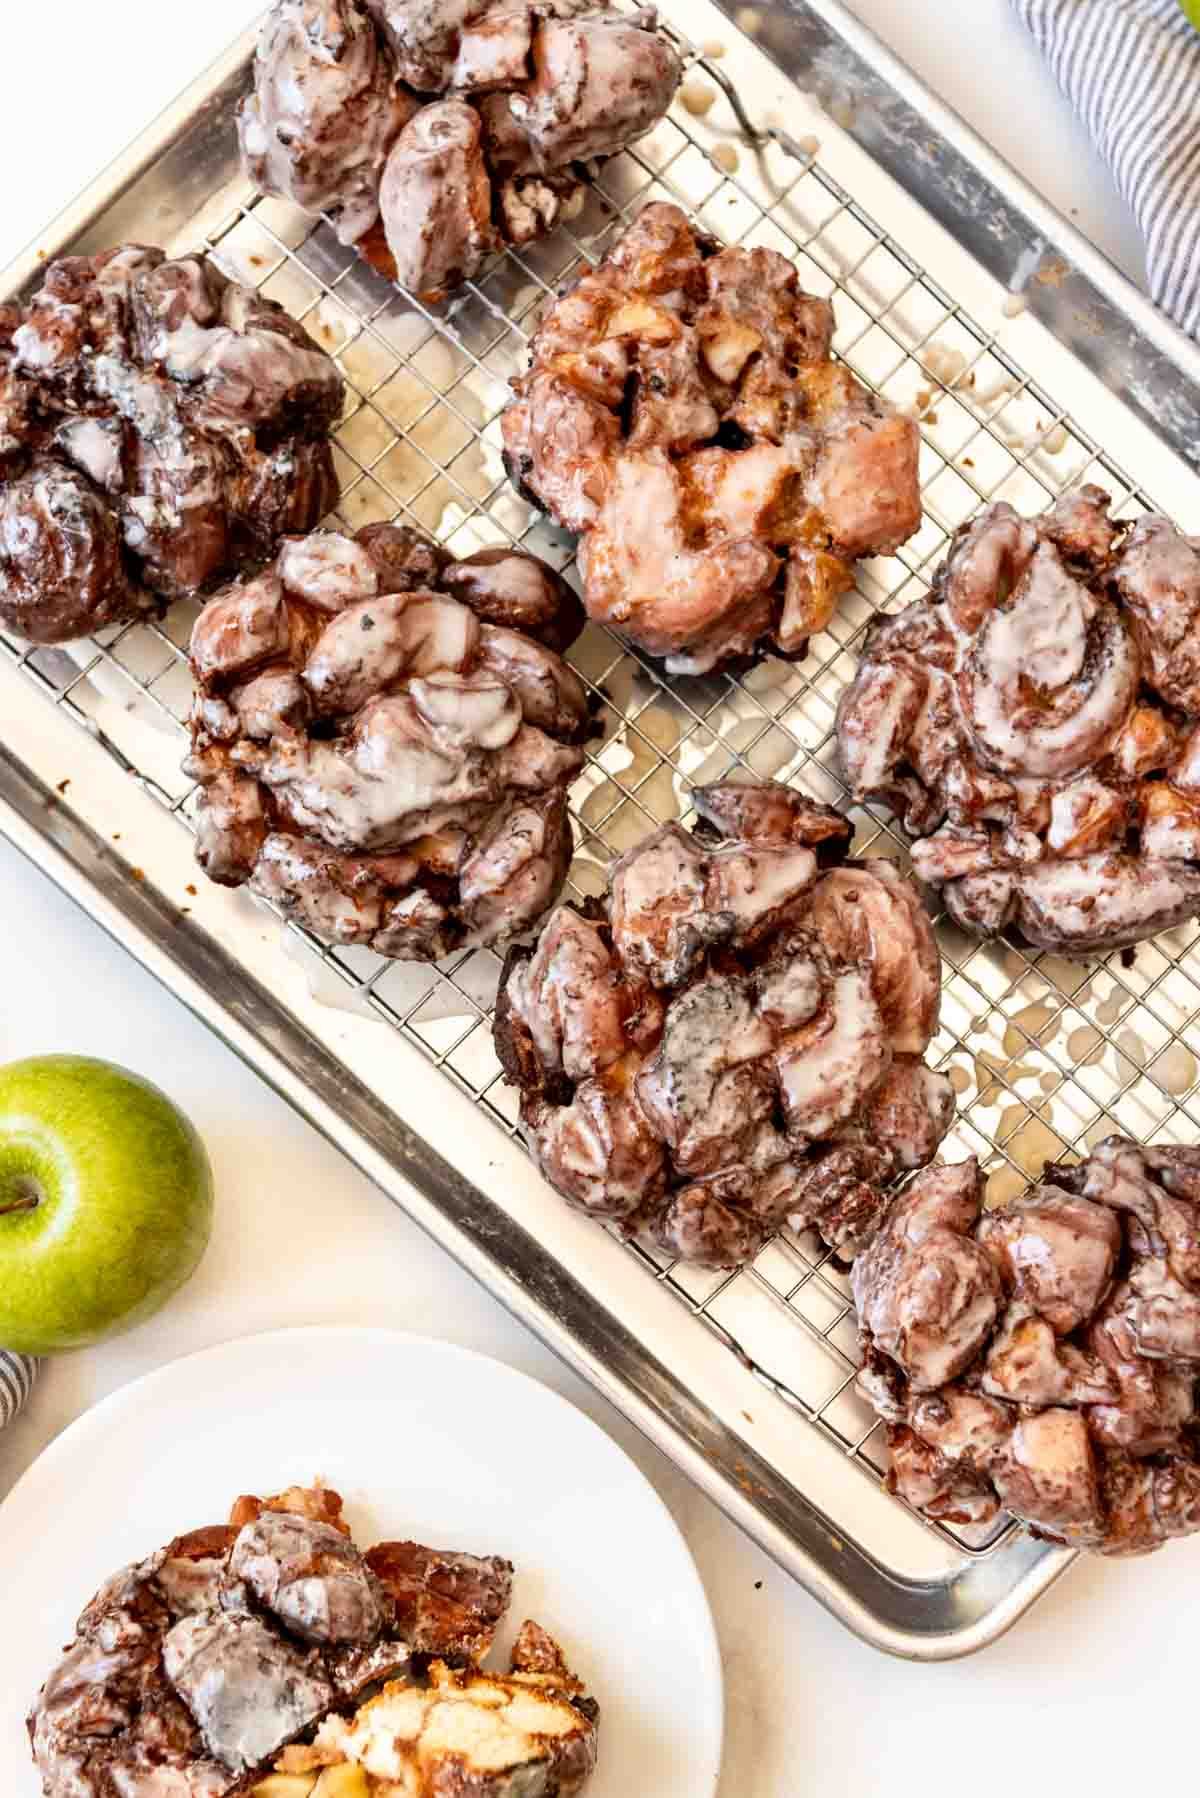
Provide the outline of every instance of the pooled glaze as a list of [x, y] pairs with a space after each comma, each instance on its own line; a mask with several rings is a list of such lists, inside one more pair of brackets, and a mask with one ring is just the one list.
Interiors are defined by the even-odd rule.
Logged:
[[510, 999], [529, 1029], [538, 1059], [549, 1074], [561, 1073], [577, 1082], [599, 1073], [619, 1059], [625, 1048], [626, 995], [608, 947], [597, 928], [567, 905], [557, 909], [543, 930], [533, 956], [516, 964], [510, 983]]
[[304, 1655], [254, 1617], [230, 1612], [212, 1612], [184, 1617], [163, 1637], [162, 1656], [165, 1675], [190, 1711], [208, 1753], [235, 1774], [251, 1771], [324, 1714], [334, 1702], [334, 1689], [319, 1667], [312, 1667]]
[[477, 111], [464, 100], [448, 99], [419, 109], [398, 137], [381, 175], [380, 199], [387, 243], [400, 284], [427, 298], [439, 298], [463, 283], [502, 243], [492, 219], [491, 190], [484, 150], [483, 127]]
[[771, 1115], [774, 1093], [761, 1063], [774, 1044], [775, 1032], [756, 1009], [749, 980], [716, 975], [698, 981], [667, 1007], [660, 1044], [636, 1078], [636, 1094], [642, 1110], [669, 1148], [675, 1168], [686, 1174], [703, 1173], [740, 1159], [759, 1125]]
[[850, 866], [821, 873], [818, 858], [844, 854], [849, 830], [836, 813], [770, 783], [704, 788], [694, 796], [701, 824], [695, 835], [669, 824], [613, 864], [604, 912], [588, 919], [569, 906], [555, 912], [533, 951], [513, 950], [501, 981], [495, 1043], [506, 1073], [521, 1087], [525, 1135], [544, 1173], [570, 1202], [683, 1259], [721, 1267], [752, 1258], [782, 1222], [819, 1229], [830, 1244], [849, 1254], [871, 1234], [896, 1173], [929, 1160], [949, 1125], [954, 1105], [949, 1082], [919, 1060], [937, 1024], [937, 985], [927, 985], [933, 949], [929, 920], [895, 885], [899, 877]]
[[899, 1364], [915, 1392], [941, 1387], [964, 1371], [986, 1341], [999, 1312], [1001, 1287], [990, 1255], [966, 1234], [979, 1218], [983, 1185], [974, 1161], [926, 1172], [893, 1203], [878, 1234], [853, 1265], [850, 1283], [863, 1330], [873, 1344]]
[[565, 528], [583, 533], [579, 556], [587, 612], [679, 673], [706, 673], [772, 639], [791, 656], [828, 623], [858, 556], [895, 551], [920, 522], [916, 426], [890, 412], [829, 356], [833, 317], [827, 303], [803, 292], [789, 260], [767, 249], [720, 248], [695, 233], [679, 207], [655, 202], [645, 207], [607, 256], [547, 310], [532, 341], [532, 360], [502, 421], [506, 455], [513, 478]]
[[805, 844], [742, 846], [704, 851], [690, 834], [670, 824], [616, 862], [610, 880], [613, 942], [620, 959], [658, 988], [674, 985], [683, 980], [705, 950], [723, 941], [751, 934], [810, 888], [817, 872], [816, 856]]
[[1053, 546], [1040, 546], [1007, 608], [994, 611], [982, 626], [965, 668], [964, 703], [973, 737], [988, 766], [1001, 773], [1063, 778], [1089, 766], [1106, 754], [1126, 720], [1138, 687], [1140, 664], [1131, 631], [1114, 608], [1101, 611], [1089, 590], [1067, 572]]
[[1059, 1336], [1078, 1329], [1099, 1307], [1113, 1280], [1122, 1239], [1117, 1217], [1089, 1202], [1049, 1187], [1034, 1186], [1028, 1195], [982, 1217], [977, 1235], [995, 1261], [1005, 1285], [1017, 1302], [1044, 1318]]
[[68, 641], [148, 609], [149, 602], [130, 579], [122, 556], [120, 525], [105, 502], [81, 475], [54, 463], [38, 461], [25, 473], [0, 485], [0, 615], [7, 626], [33, 641], [52, 642]]
[[[574, 17], [542, 16], [532, 37], [533, 81], [507, 100], [509, 117], [528, 146], [528, 166], [542, 172], [611, 155], [647, 131], [666, 110], [679, 79], [679, 65], [673, 49], [653, 29], [656, 14], [651, 7], [624, 16], [602, 7], [580, 8]], [[526, 172], [518, 161], [512, 172]]]
[[329, 622], [311, 650], [301, 676], [320, 711], [331, 716], [359, 711], [370, 699], [408, 676], [424, 677], [439, 671], [460, 671], [476, 656], [480, 639], [478, 622], [468, 608], [445, 596], [407, 592], [349, 604]]
[[551, 735], [570, 734], [587, 708], [587, 693], [582, 681], [556, 652], [519, 631], [484, 623], [480, 630], [479, 663], [510, 688], [517, 698], [525, 722]]
[[255, 87], [238, 112], [238, 127], [243, 163], [259, 190], [282, 195], [309, 212], [335, 212], [339, 238], [348, 244], [363, 234], [378, 217], [380, 170], [393, 141], [418, 104], [400, 85], [369, 17], [354, 0], [278, 0], [262, 26], [255, 59]]
[[1163, 518], [1146, 517], [1127, 527], [1109, 520], [1107, 494], [1085, 486], [1033, 521], [1000, 502], [959, 532], [928, 596], [877, 625], [855, 679], [840, 700], [837, 723], [839, 757], [853, 793], [890, 803], [915, 839], [912, 865], [921, 878], [941, 888], [949, 914], [965, 930], [989, 936], [1013, 928], [1034, 945], [1083, 955], [1132, 944], [1200, 913], [1200, 822], [1187, 733], [1173, 709], [1200, 699], [1190, 623], [1200, 610], [1200, 553]]
[[941, 964], [923, 915], [918, 891], [890, 860], [872, 857], [852, 867], [826, 873], [813, 892], [810, 914], [812, 926], [828, 953], [837, 960], [872, 963], [872, 986], [892, 1049], [898, 1054], [922, 1054], [935, 1030], [940, 1001]]
[[438, 959], [460, 944], [500, 941], [539, 919], [556, 897], [572, 855], [566, 791], [580, 767], [589, 714], [585, 687], [555, 650], [491, 618], [520, 618], [560, 641], [567, 621], [550, 604], [566, 587], [547, 567], [515, 552], [456, 562], [404, 527], [372, 525], [351, 538], [331, 531], [288, 542], [270, 569], [213, 597], [194, 626], [190, 657], [200, 688], [193, 715], [193, 751], [186, 766], [201, 785], [196, 847], [203, 867], [226, 885], [249, 883], [328, 941], [364, 942], [401, 959]]
[[811, 1021], [783, 1037], [776, 1051], [780, 1097], [790, 1137], [800, 1146], [827, 1137], [856, 1114], [880, 1080], [891, 1058], [880, 1009], [873, 993], [871, 973], [858, 967], [837, 972], [829, 983], [823, 1004]]
[[[231, 1784], [228, 1770], [207, 1758], [192, 1723], [159, 1670], [159, 1644], [176, 1613], [156, 1580], [168, 1556], [164, 1549], [139, 1564], [122, 1570], [105, 1584], [80, 1617], [75, 1638], [42, 1687], [30, 1717], [31, 1745], [47, 1798], [101, 1798], [109, 1782], [123, 1779], [132, 1792], [151, 1774], [158, 1759], [188, 1772], [187, 1798], [214, 1798]], [[163, 1737], [163, 1754], [155, 1755], [150, 1747], [155, 1736]]]
[[1150, 667], [1152, 683], [1166, 702], [1190, 713], [1200, 712], [1200, 655], [1196, 642], [1200, 611], [1200, 553], [1194, 540], [1183, 535], [1164, 518], [1148, 515], [1136, 521], [1124, 546], [1116, 574], [1117, 587], [1135, 622]]

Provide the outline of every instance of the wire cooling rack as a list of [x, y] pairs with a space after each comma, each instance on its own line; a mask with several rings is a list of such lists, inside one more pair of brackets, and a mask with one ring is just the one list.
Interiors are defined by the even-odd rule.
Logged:
[[[276, 201], [243, 197], [183, 232], [175, 249], [203, 243], [225, 271], [283, 303], [339, 361], [349, 400], [335, 439], [343, 497], [331, 523], [353, 530], [370, 521], [403, 517], [463, 554], [486, 543], [518, 542], [572, 574], [572, 541], [530, 510], [504, 479], [498, 420], [540, 314], [556, 290], [598, 261], [643, 203], [670, 198], [725, 242], [778, 249], [795, 261], [805, 288], [834, 299], [837, 353], [871, 387], [922, 422], [923, 528], [898, 556], [860, 567], [858, 585], [800, 664], [769, 660], [745, 675], [668, 680], [604, 629], [590, 624], [569, 657], [596, 697], [603, 726], [572, 795], [578, 847], [569, 889], [577, 897], [601, 892], [607, 862], [667, 819], [689, 817], [688, 788], [735, 771], [794, 782], [821, 800], [848, 803], [833, 764], [833, 712], [870, 619], [918, 596], [961, 520], [995, 498], [1032, 512], [1083, 479], [1104, 484], [1120, 517], [1153, 502], [1005, 348], [822, 165], [818, 139], [753, 130], [717, 57], [683, 45], [690, 66], [680, 102], [651, 135], [598, 170], [577, 214], [548, 241], [504, 254], [451, 302], [430, 308], [398, 292], [338, 243], [332, 228]], [[993, 1201], [1013, 1194], [1049, 1160], [1082, 1152], [1116, 1129], [1143, 1140], [1194, 1139], [1200, 1118], [1196, 1062], [1185, 1040], [1200, 1010], [1200, 986], [1186, 968], [1195, 925], [1097, 964], [974, 942], [937, 915], [944, 980], [941, 1024], [929, 1058], [950, 1073], [961, 1109], [943, 1153], [981, 1157]], [[878, 1423], [852, 1389], [859, 1356], [846, 1276], [815, 1236], [783, 1231], [746, 1268], [720, 1275], [669, 1262], [633, 1245], [628, 1252], [771, 1390], [876, 1480], [887, 1459]], [[185, 651], [195, 610], [179, 605], [160, 622], [122, 626], [64, 654], [0, 638], [5, 653], [185, 828], [192, 828], [196, 793], [178, 770], [191, 691]], [[419, 1047], [502, 1130], [516, 1131], [516, 1095], [506, 1087], [491, 1043], [491, 1013], [501, 961], [490, 951], [466, 952], [435, 969], [385, 961], [362, 949], [328, 949], [291, 924], [283, 927], [319, 998], [373, 1017]], [[907, 861], [903, 840], [883, 813], [857, 807], [855, 853]], [[932, 1523], [960, 1554], [991, 1554], [1013, 1526], [1003, 1524], [981, 1539]]]

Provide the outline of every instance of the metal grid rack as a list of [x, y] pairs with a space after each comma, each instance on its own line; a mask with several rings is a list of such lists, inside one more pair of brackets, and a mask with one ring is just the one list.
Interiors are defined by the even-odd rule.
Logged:
[[[546, 242], [505, 254], [452, 302], [430, 308], [398, 292], [338, 243], [331, 228], [275, 201], [245, 200], [208, 223], [203, 242], [226, 271], [282, 301], [339, 360], [349, 394], [335, 449], [344, 492], [335, 520], [347, 527], [402, 516], [464, 554], [486, 542], [519, 542], [569, 572], [572, 544], [512, 493], [500, 463], [499, 418], [540, 310], [561, 284], [595, 261], [645, 201], [672, 198], [724, 241], [777, 248], [795, 260], [805, 287], [835, 300], [835, 350], [869, 386], [922, 419], [923, 528], [898, 556], [860, 568], [859, 585], [799, 664], [768, 661], [745, 676], [670, 680], [603, 629], [591, 624], [569, 657], [598, 699], [604, 730], [572, 795], [578, 847], [570, 885], [578, 896], [599, 891], [609, 858], [667, 819], [688, 816], [687, 787], [734, 770], [796, 782], [819, 799], [847, 803], [833, 763], [833, 710], [869, 620], [916, 597], [960, 521], [997, 497], [1034, 511], [1079, 480], [1097, 479], [1113, 493], [1118, 516], [1152, 500], [824, 169], [817, 144], [774, 131], [748, 145], [745, 116], [719, 64], [690, 51], [691, 74], [715, 83], [726, 96], [701, 121], [678, 106], [652, 135], [601, 168], [578, 215]], [[930, 1058], [953, 1077], [961, 1110], [945, 1152], [980, 1155], [996, 1195], [1021, 1183], [1046, 1159], [1082, 1152], [1114, 1129], [1155, 1141], [1193, 1135], [1200, 1123], [1196, 1064], [1180, 1038], [1200, 1011], [1200, 987], [1183, 965], [1195, 925], [1097, 965], [975, 942], [938, 917], [944, 976], [942, 1021]], [[629, 1252], [761, 1380], [875, 1479], [886, 1458], [875, 1418], [853, 1392], [857, 1341], [846, 1278], [816, 1237], [782, 1231], [750, 1267], [722, 1275], [673, 1264], [631, 1244]], [[190, 825], [195, 794], [178, 770], [190, 689], [185, 650], [195, 609], [175, 606], [162, 622], [118, 627], [71, 656], [0, 638], [5, 652], [184, 826]], [[516, 1129], [516, 1096], [506, 1088], [491, 1045], [490, 1012], [501, 962], [491, 951], [465, 953], [436, 969], [383, 961], [366, 950], [325, 948], [291, 924], [286, 929], [321, 995], [382, 1020], [415, 1044], [509, 1133]], [[858, 808], [855, 852], [906, 860], [903, 840], [884, 815]], [[930, 1524], [967, 1554], [990, 1553], [1012, 1525], [977, 1540]]]

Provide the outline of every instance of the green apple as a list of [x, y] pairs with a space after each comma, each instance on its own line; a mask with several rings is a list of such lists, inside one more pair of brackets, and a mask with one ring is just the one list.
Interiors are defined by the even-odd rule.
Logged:
[[35, 1355], [88, 1345], [145, 1320], [188, 1279], [201, 1259], [210, 1234], [213, 1199], [211, 1165], [198, 1133], [174, 1103], [148, 1081], [108, 1062], [74, 1055], [50, 1055], [0, 1065], [0, 1346]]

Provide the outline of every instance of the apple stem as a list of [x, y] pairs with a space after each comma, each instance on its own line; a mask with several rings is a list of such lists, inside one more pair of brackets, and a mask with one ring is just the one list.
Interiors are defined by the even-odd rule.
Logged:
[[0, 1218], [14, 1214], [36, 1210], [43, 1196], [39, 1183], [34, 1178], [24, 1177], [10, 1182], [9, 1191], [14, 1195], [6, 1199], [0, 1195]]

